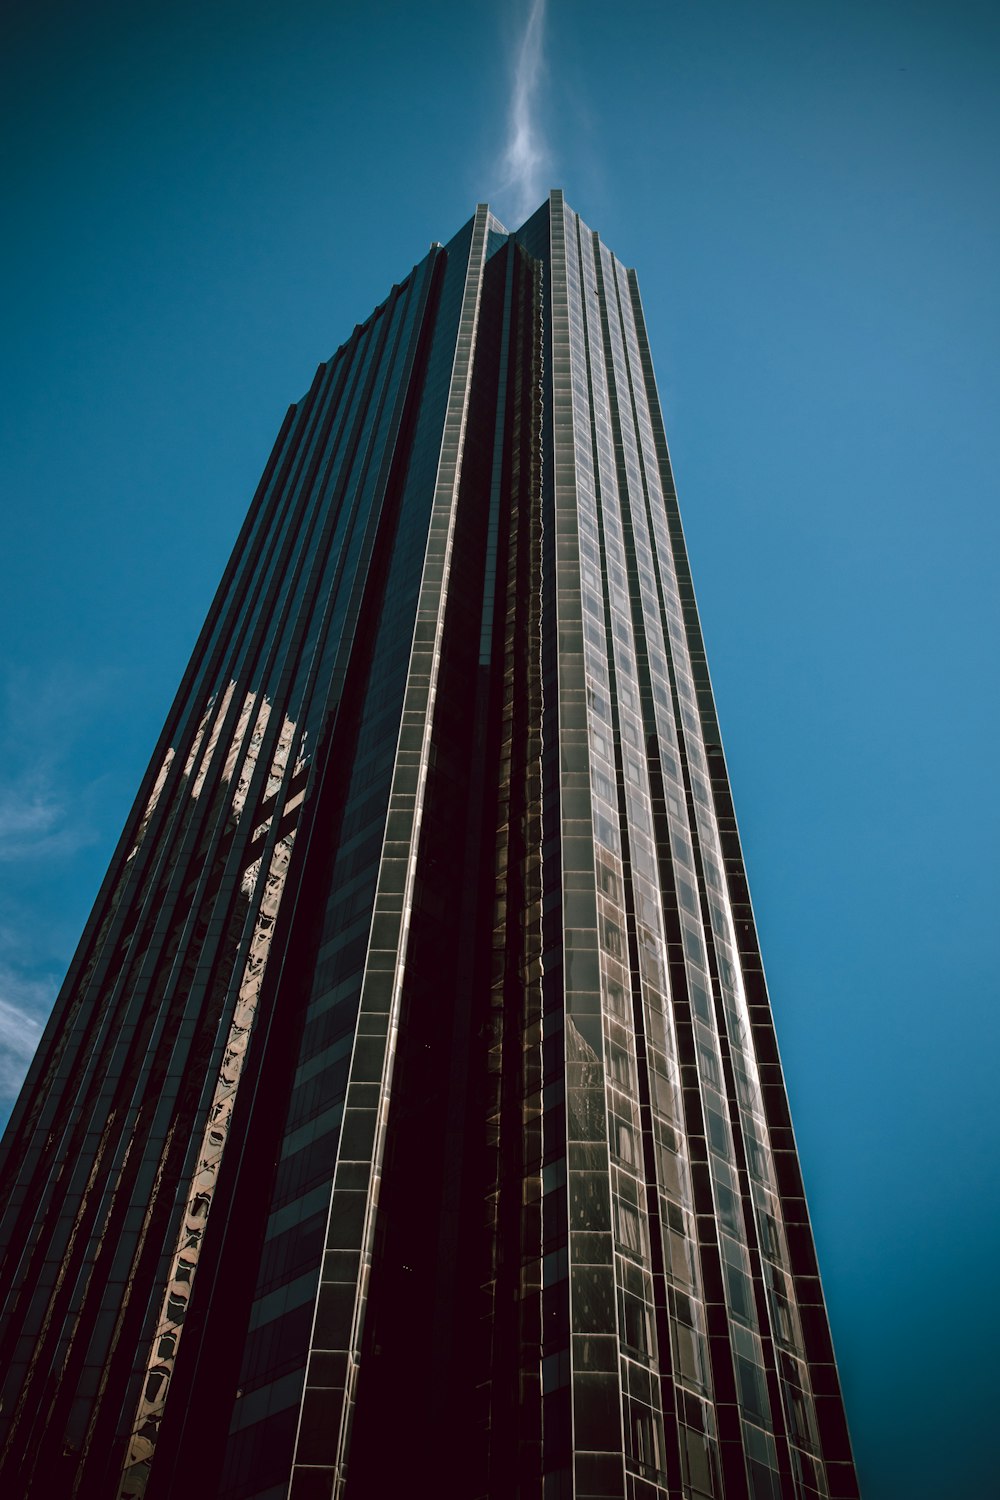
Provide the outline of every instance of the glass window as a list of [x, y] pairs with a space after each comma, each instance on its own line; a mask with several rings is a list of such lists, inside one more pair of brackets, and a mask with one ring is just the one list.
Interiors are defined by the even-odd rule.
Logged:
[[601, 921], [601, 935], [602, 945], [606, 951], [616, 958], [621, 958], [623, 954], [623, 944], [621, 930], [618, 925], [603, 915]]
[[644, 1356], [649, 1354], [649, 1316], [646, 1303], [638, 1297], [627, 1291], [619, 1290], [619, 1302], [621, 1318], [621, 1329], [623, 1342]]
[[616, 1201], [618, 1226], [618, 1238], [622, 1248], [638, 1256], [642, 1255], [644, 1247], [640, 1214], [636, 1207], [626, 1202], [619, 1197]]
[[630, 1400], [630, 1431], [631, 1451], [636, 1462], [644, 1468], [655, 1469], [658, 1465], [656, 1438], [656, 1429], [651, 1409]]

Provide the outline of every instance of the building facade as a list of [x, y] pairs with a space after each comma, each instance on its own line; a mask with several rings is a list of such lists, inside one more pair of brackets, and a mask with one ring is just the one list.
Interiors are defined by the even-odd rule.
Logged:
[[513, 235], [484, 206], [447, 246], [436, 245], [325, 365], [285, 421], [3, 1143], [0, 1485], [9, 1496], [355, 1500], [418, 1489], [464, 1500], [764, 1500], [855, 1497], [858, 1492], [635, 278], [555, 194]]

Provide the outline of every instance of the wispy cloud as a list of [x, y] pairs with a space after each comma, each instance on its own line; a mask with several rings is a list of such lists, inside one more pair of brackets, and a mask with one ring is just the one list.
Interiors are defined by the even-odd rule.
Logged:
[[33, 768], [19, 776], [9, 776], [7, 786], [0, 791], [0, 863], [46, 860], [71, 854], [92, 840], [92, 833], [82, 822], [69, 819], [64, 805], [53, 789], [48, 772], [43, 768]]
[[0, 791], [0, 859], [20, 857], [26, 848], [51, 835], [61, 819], [62, 809], [54, 799], [49, 788], [38, 784], [40, 777], [20, 777]]
[[107, 672], [100, 671], [86, 676], [58, 666], [30, 677], [23, 668], [9, 668], [0, 676], [0, 864], [21, 866], [69, 857], [93, 840], [90, 813], [92, 793], [103, 768], [91, 745], [89, 756], [81, 754], [93, 740], [93, 722], [115, 688]]
[[29, 1066], [58, 987], [55, 979], [27, 977], [8, 965], [0, 965], [0, 1101], [10, 1100], [17, 1092]]
[[548, 165], [549, 151], [539, 122], [537, 108], [539, 86], [544, 70], [544, 32], [546, 0], [532, 0], [516, 56], [507, 137], [500, 168], [501, 179], [498, 191], [500, 206], [513, 227], [519, 225], [538, 205], [546, 190], [544, 175]]
[[82, 919], [77, 886], [91, 887], [101, 873], [89, 867], [81, 879], [83, 852], [100, 838], [106, 743], [101, 731], [102, 717], [113, 694], [121, 688], [117, 676], [103, 669], [82, 673], [69, 661], [42, 670], [16, 666], [0, 669], [0, 1127], [27, 1071]]

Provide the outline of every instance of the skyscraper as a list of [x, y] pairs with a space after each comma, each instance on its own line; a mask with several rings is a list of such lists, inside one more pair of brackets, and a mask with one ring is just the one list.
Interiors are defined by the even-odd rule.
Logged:
[[416, 1488], [469, 1500], [850, 1498], [857, 1487], [635, 279], [555, 194], [513, 235], [483, 206], [447, 246], [436, 245], [316, 375], [308, 395], [288, 413], [3, 1143], [1, 1480], [6, 1494], [255, 1500], [379, 1497]]

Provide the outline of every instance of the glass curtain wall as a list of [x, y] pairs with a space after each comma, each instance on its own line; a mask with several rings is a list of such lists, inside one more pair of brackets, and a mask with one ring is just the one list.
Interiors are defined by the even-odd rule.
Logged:
[[361, 1500], [421, 1479], [464, 1500], [851, 1500], [857, 1489], [636, 280], [556, 193], [513, 235], [484, 206], [447, 246], [436, 246], [324, 366], [285, 422], [3, 1144], [0, 1472], [8, 1492], [170, 1500], [195, 1489], [231, 1500]]

